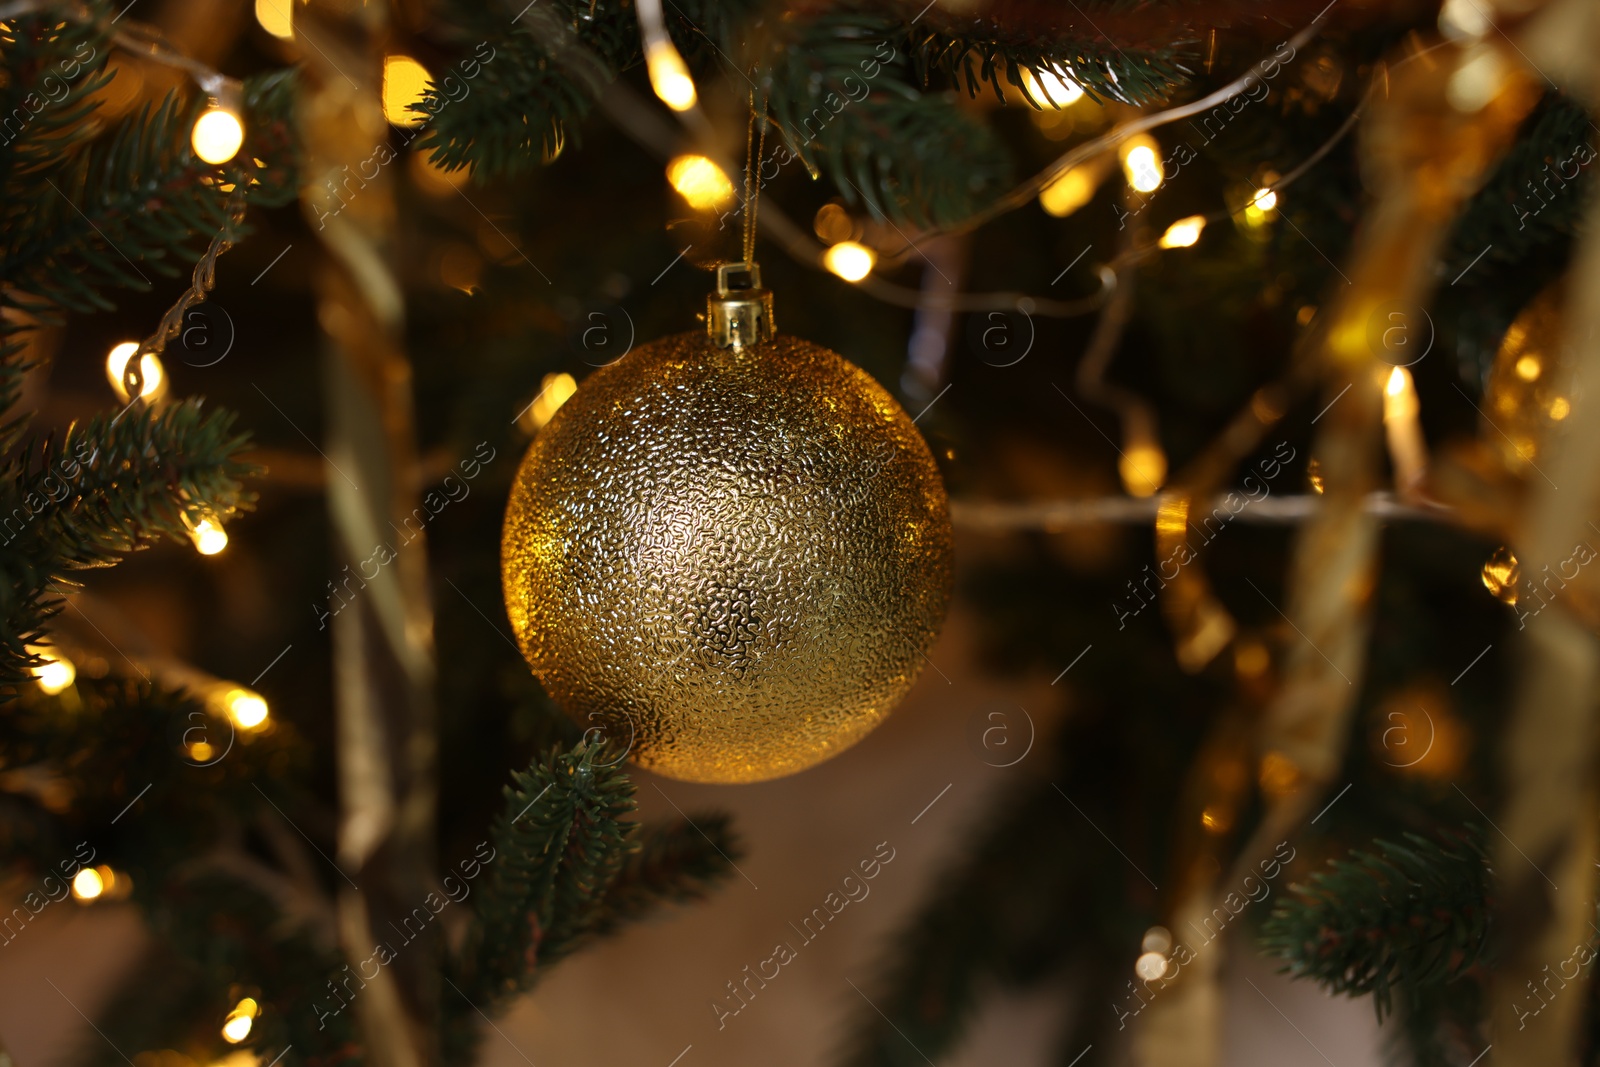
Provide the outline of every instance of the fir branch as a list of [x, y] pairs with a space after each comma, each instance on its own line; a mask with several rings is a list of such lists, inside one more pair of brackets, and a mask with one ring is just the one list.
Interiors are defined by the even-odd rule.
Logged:
[[554, 749], [543, 761], [513, 775], [504, 810], [493, 827], [489, 878], [477, 894], [473, 920], [460, 951], [446, 961], [446, 978], [463, 996], [445, 996], [441, 1038], [448, 1063], [471, 1060], [479, 1017], [468, 1001], [492, 1010], [535, 983], [549, 965], [590, 941], [649, 913], [660, 901], [702, 899], [727, 873], [727, 857], [738, 853], [724, 816], [710, 814], [698, 819], [706, 837], [684, 824], [644, 832], [642, 848], [637, 823], [626, 818], [634, 810], [633, 787], [610, 748], [580, 742], [568, 750]]
[[[134, 968], [96, 1024], [121, 1048], [186, 1048], [205, 1063], [226, 1054], [216, 1024], [241, 994], [256, 997], [266, 1008], [250, 1040], [279, 1048], [291, 1041], [307, 1060], [353, 1038], [350, 1014], [322, 1027], [313, 1007], [314, 998], [329, 999], [324, 984], [340, 970], [337, 955], [254, 881], [246, 881], [214, 860], [219, 852], [244, 848], [244, 829], [271, 807], [254, 787], [268, 767], [275, 779], [304, 772], [304, 752], [288, 724], [224, 747], [227, 721], [192, 695], [134, 682], [80, 677], [74, 688], [52, 697], [29, 685], [0, 720], [0, 741], [12, 790], [25, 769], [51, 786], [36, 797], [14, 793], [15, 807], [0, 824], [0, 847], [9, 873], [24, 868], [55, 873], [64, 859], [107, 865], [132, 879], [134, 901], [157, 940], [159, 972]], [[208, 737], [218, 750], [215, 760], [202, 766], [189, 761], [183, 744], [193, 737]], [[98, 1038], [81, 1047], [78, 1064], [109, 1064], [106, 1042]], [[293, 877], [260, 861], [262, 870]], [[285, 805], [282, 786], [269, 786]]]
[[1010, 160], [991, 129], [964, 113], [948, 95], [920, 90], [907, 57], [903, 25], [876, 15], [835, 12], [785, 27], [764, 58], [770, 111], [789, 147], [814, 174], [826, 173], [847, 203], [860, 204], [875, 216], [924, 227], [955, 225], [993, 201], [1011, 181]]
[[[285, 724], [229, 748], [227, 719], [192, 694], [134, 681], [80, 677], [70, 691], [47, 697], [35, 686], [25, 687], [0, 721], [0, 740], [9, 770], [26, 767], [51, 786], [31, 802], [47, 815], [32, 843], [8, 842], [7, 861], [26, 855], [44, 865], [71, 853], [71, 844], [86, 835], [113, 867], [139, 870], [149, 877], [135, 879], [135, 899], [152, 908], [162, 902], [159, 886], [175, 868], [196, 859], [196, 841], [212, 845], [224, 820], [248, 821], [266, 805], [250, 783], [270, 761], [279, 774], [296, 766], [300, 755], [294, 731]], [[212, 764], [196, 765], [188, 755], [184, 738], [207, 738], [219, 756]], [[112, 822], [138, 796], [140, 817]], [[51, 796], [71, 802], [65, 811]]]
[[142, 404], [68, 428], [58, 445], [48, 439], [25, 448], [5, 466], [0, 487], [0, 607], [0, 686], [23, 681], [31, 660], [24, 647], [38, 639], [42, 625], [52, 611], [49, 595], [71, 588], [73, 571], [108, 565], [164, 535], [181, 541], [187, 537], [187, 522], [208, 516], [222, 522], [255, 500], [242, 481], [256, 470], [237, 458], [249, 440], [234, 430], [234, 415], [225, 411], [204, 412], [200, 399], [189, 399], [154, 411]]
[[0, 24], [0, 67], [7, 76], [0, 80], [0, 187], [9, 190], [20, 177], [54, 163], [63, 153], [97, 133], [94, 124], [85, 121], [99, 104], [91, 98], [113, 78], [104, 65], [111, 46], [107, 27], [113, 12], [103, 0], [87, 4], [90, 19], [65, 21], [52, 9], [29, 13]]
[[975, 97], [986, 86], [1003, 102], [1002, 76], [1036, 108], [1052, 106], [1048, 100], [1037, 99], [1022, 74], [1065, 73], [1092, 99], [1143, 105], [1163, 98], [1185, 82], [1190, 73], [1178, 59], [1179, 46], [1195, 42], [1176, 42], [1168, 49], [1145, 51], [1119, 49], [1114, 42], [1072, 37], [1047, 40], [1004, 40], [973, 34], [970, 29], [944, 31], [931, 24], [912, 28], [910, 50], [924, 81], [937, 72]]
[[1422, 991], [1466, 976], [1485, 954], [1489, 919], [1489, 873], [1479, 834], [1452, 841], [1435, 841], [1408, 832], [1405, 843], [1375, 840], [1376, 851], [1352, 851], [1349, 860], [1330, 860], [1328, 869], [1313, 874], [1308, 885], [1292, 887], [1293, 895], [1280, 902], [1263, 927], [1263, 949], [1287, 961], [1284, 970], [1296, 977], [1310, 977], [1334, 993], [1356, 996], [1371, 994], [1380, 1021], [1391, 1009], [1396, 990], [1411, 1004]]
[[12, 201], [0, 211], [0, 277], [35, 300], [71, 310], [90, 311], [114, 306], [99, 290], [107, 288], [149, 289], [152, 281], [140, 263], [163, 275], [178, 272], [177, 253], [192, 248], [196, 235], [214, 233], [227, 219], [217, 171], [198, 160], [187, 141], [197, 108], [185, 106], [171, 93], [158, 108], [142, 107], [83, 151], [66, 156], [58, 164], [27, 176], [25, 188], [7, 188]]
[[488, 883], [480, 890], [473, 925], [460, 955], [461, 982], [470, 999], [497, 1004], [531, 986], [544, 967], [571, 949], [596, 920], [600, 903], [621, 869], [625, 852], [632, 847], [624, 817], [634, 809], [631, 786], [621, 769], [595, 761], [600, 751], [581, 742], [568, 752], [554, 751], [543, 762], [515, 775], [506, 790], [506, 807], [493, 828], [492, 840], [496, 853]]
[[196, 240], [228, 226], [227, 196], [236, 183], [247, 183], [251, 201], [271, 206], [289, 202], [297, 193], [298, 152], [291, 123], [294, 88], [293, 71], [279, 71], [249, 79], [245, 87], [246, 144], [232, 162], [220, 168], [202, 162], [191, 149], [190, 132], [204, 101], [171, 94], [155, 109], [146, 105], [76, 152], [52, 152], [48, 165], [9, 175], [0, 214], [0, 276], [14, 292], [7, 299], [33, 310], [101, 310], [114, 306], [101, 290], [114, 288], [149, 289], [152, 272], [171, 276], [200, 255]]
[[252, 996], [263, 1008], [248, 1037], [249, 1048], [278, 1050], [291, 1046], [294, 1052], [281, 1063], [360, 1063], [354, 1012], [328, 1011], [325, 1005], [337, 1005], [335, 980], [343, 979], [359, 992], [337, 952], [313, 942], [303, 931], [285, 927], [283, 914], [269, 897], [237, 879], [209, 872], [180, 872], [162, 884], [160, 898], [146, 906], [145, 919], [158, 938], [96, 1017], [102, 1036], [89, 1031], [73, 1061], [75, 1067], [127, 1067], [116, 1049], [186, 1048], [202, 1063], [225, 1059], [230, 1047], [221, 1038], [217, 1026], [241, 996]]
[[299, 84], [299, 68], [286, 68], [249, 77], [244, 80], [243, 97], [246, 138], [238, 156], [225, 169], [232, 181], [247, 181], [249, 204], [266, 207], [277, 207], [293, 202], [298, 196], [304, 161], [304, 146], [299, 142], [295, 122], [295, 110]]
[[491, 48], [487, 58], [479, 48], [456, 64], [461, 96], [441, 78], [411, 110], [426, 114], [429, 127], [417, 147], [430, 151], [435, 162], [449, 171], [469, 166], [475, 180], [522, 173], [559, 154], [569, 142], [578, 143], [577, 125], [591, 112], [602, 91], [618, 70], [637, 61], [641, 50], [632, 7], [613, 0], [558, 0], [556, 4], [535, 5], [514, 21], [508, 35], [500, 7], [458, 3], [455, 8], [457, 31], [464, 39], [479, 33]]
[[[1009, 183], [1010, 162], [992, 131], [963, 112], [947, 95], [921, 89], [909, 58], [906, 23], [869, 12], [828, 11], [809, 19], [784, 20], [775, 30], [760, 27], [760, 5], [687, 0], [672, 7], [669, 29], [704, 86], [724, 77], [741, 93], [760, 83], [788, 148], [814, 175], [827, 174], [844, 199], [881, 217], [920, 226], [956, 224], [992, 200]], [[531, 9], [507, 39], [496, 35], [492, 60], [458, 65], [475, 71], [458, 98], [436, 86], [416, 109], [430, 114], [430, 130], [419, 143], [445, 168], [470, 167], [476, 179], [519, 173], [555, 156], [577, 133], [576, 124], [589, 114], [608, 81], [640, 62], [640, 44], [631, 6], [568, 1], [559, 7]], [[481, 14], [465, 24], [475, 30], [485, 17]]]

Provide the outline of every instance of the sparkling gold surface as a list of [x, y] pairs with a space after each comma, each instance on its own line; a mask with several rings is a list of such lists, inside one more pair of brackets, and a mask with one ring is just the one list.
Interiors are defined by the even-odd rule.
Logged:
[[579, 724], [631, 745], [630, 758], [664, 776], [699, 782], [753, 782], [791, 774], [827, 759], [859, 740], [883, 719], [914, 682], [941, 623], [950, 596], [952, 540], [946, 496], [929, 450], [903, 410], [870, 376], [827, 349], [784, 336], [751, 348], [718, 351], [700, 334], [684, 334], [647, 345], [591, 375], [537, 437], [521, 464], [508, 507], [501, 550], [506, 605], [521, 648], [547, 690]]
[[1565, 288], [1559, 280], [1546, 288], [1520, 312], [1503, 337], [1488, 377], [1484, 394], [1485, 440], [1498, 449], [1508, 471], [1537, 478], [1533, 468], [1544, 458], [1551, 434], [1570, 411], [1571, 369], [1574, 361], [1562, 344], [1565, 298]]

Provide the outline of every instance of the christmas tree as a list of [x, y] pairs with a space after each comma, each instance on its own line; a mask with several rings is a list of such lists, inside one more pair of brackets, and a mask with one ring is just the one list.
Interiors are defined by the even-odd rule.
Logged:
[[[1022, 755], [1008, 714], [973, 715], [977, 761], [1018, 771], [891, 940], [835, 1048], [851, 1067], [944, 1062], [997, 995], [1069, 985], [1052, 1054], [1068, 1065], [1214, 1066], [1230, 952], [1252, 951], [1296, 978], [1370, 1003], [1401, 1064], [1598, 1064], [1594, 702], [1600, 672], [1594, 332], [1600, 301], [1592, 202], [1595, 18], [1578, 0], [1381, 5], [995, 0], [781, 4], [769, 0], [390, 4], [279, 0], [142, 7], [23, 0], [0, 4], [0, 615], [0, 820], [7, 947], [51, 910], [134, 904], [147, 946], [71, 1058], [83, 1064], [467, 1064], [553, 963], [672, 908], [710, 908], [763, 842], [717, 811], [640, 820], [635, 797], [654, 776], [744, 782], [794, 772], [858, 741], [918, 677], [942, 612], [952, 524], [956, 595], [989, 673], [1048, 682], [1053, 727]], [[682, 448], [650, 446], [731, 518], [714, 531], [650, 508], [635, 485], [608, 497], [613, 385], [692, 319], [715, 287], [708, 344], [836, 374], [824, 387], [798, 369], [704, 452], [691, 377], [713, 358], [698, 349], [636, 388], [673, 390]], [[517, 538], [530, 483], [581, 491], [616, 528], [665, 529], [670, 546], [721, 544], [708, 619], [659, 609], [623, 550]], [[723, 731], [809, 601], [824, 636], [806, 636], [775, 729], [798, 754], [750, 755]], [[740, 557], [812, 534], [755, 519], [767, 502], [826, 498], [839, 485], [849, 498], [815, 523], [812, 555]], [[789, 960], [764, 950], [704, 1020], [725, 1026]], [[637, 715], [619, 663], [687, 702], [669, 730]], [[557, 621], [501, 590], [503, 583], [575, 575]], [[857, 654], [883, 676], [855, 707], [830, 688]], [[851, 871], [846, 897], [894, 856], [883, 849]], [[700, 635], [683, 648], [647, 645], [649, 626]]]

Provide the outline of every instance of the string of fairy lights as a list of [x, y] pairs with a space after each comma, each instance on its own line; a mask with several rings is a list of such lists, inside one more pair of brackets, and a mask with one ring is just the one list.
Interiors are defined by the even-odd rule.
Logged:
[[[190, 143], [197, 157], [214, 166], [233, 160], [245, 141], [241, 84], [172, 49], [146, 28], [133, 24], [116, 32], [116, 43], [134, 53], [187, 71], [209, 100], [193, 126]], [[1129, 196], [1148, 197], [1165, 183], [1159, 142], [1148, 132], [1135, 132], [1115, 142], [1115, 152], [1094, 155], [1066, 169], [1037, 192], [1037, 201], [1048, 214], [1063, 219], [1089, 203], [1118, 164]], [[708, 126], [698, 110], [699, 96], [688, 69], [666, 31], [660, 0], [646, 0], [637, 6], [650, 86], [660, 101], [703, 133]], [[1111, 110], [1092, 101], [1065, 68], [1023, 72], [1021, 89], [1036, 106], [1035, 121], [1048, 136], [1062, 136], [1110, 121]], [[1212, 215], [1194, 215], [1171, 222], [1154, 245], [1155, 250], [1176, 250], [1196, 246], [1209, 224], [1230, 216], [1249, 231], [1266, 227], [1277, 217], [1280, 191], [1303, 167], [1286, 180], [1267, 170], [1232, 210]], [[848, 283], [866, 283], [878, 265], [880, 252], [845, 219], [841, 228], [836, 203], [821, 209], [813, 228], [827, 242], [813, 262]], [[702, 212], [724, 211], [737, 201], [737, 188], [722, 165], [705, 154], [684, 153], [671, 157], [664, 170], [668, 183], [690, 208]], [[134, 340], [113, 345], [104, 362], [108, 381], [123, 404], [135, 395], [152, 406], [165, 402], [171, 382], [157, 354]], [[395, 52], [383, 58], [382, 103], [386, 120], [399, 127], [416, 126], [425, 116], [413, 110], [433, 80], [428, 68], [410, 55]], [[1160, 490], [1168, 462], [1153, 433], [1123, 441], [1129, 461], [1118, 466], [1130, 496], [1148, 497]], [[518, 421], [526, 433], [536, 432], [577, 388], [571, 374], [546, 375], [537, 397]], [[1395, 423], [1411, 420], [1411, 429], [1393, 428], [1390, 442], [1415, 457], [1420, 439], [1409, 375], [1400, 367], [1390, 385], [1398, 397], [1412, 396], [1412, 404], [1393, 403]], [[290, 41], [295, 35], [293, 0], [255, 0], [255, 20], [271, 36]], [[202, 517], [186, 522], [195, 550], [208, 556], [227, 548], [228, 536], [219, 520]], [[41, 686], [64, 688], [71, 664], [54, 659], [36, 670]], [[435, 167], [422, 166], [418, 177], [452, 185], [454, 176], [434, 174]], [[1083, 300], [1075, 313], [1093, 309], [1100, 300]]]
[[[1002, 199], [1013, 208], [1035, 198], [1046, 214], [1063, 219], [1093, 201], [1110, 174], [1121, 169], [1124, 211], [1137, 215], [1167, 180], [1159, 142], [1149, 129], [1250, 87], [1262, 78], [1259, 66], [1200, 101], [1152, 112], [1093, 101], [1064, 66], [1021, 72], [1020, 84], [1007, 86], [1007, 95], [1019, 94], [1032, 106], [1036, 124], [1052, 140], [1114, 124], [1111, 129], [1072, 149], [1045, 172], [1049, 180], [1031, 179]], [[1319, 160], [1354, 126], [1357, 110], [1318, 151], [1285, 176], [1261, 167], [1255, 183], [1228, 191], [1229, 208], [1206, 215], [1193, 215], [1171, 222], [1156, 241], [1131, 236], [1126, 249], [1101, 270], [1101, 292], [1070, 304], [1016, 294], [986, 294], [1011, 309], [1047, 315], [1079, 315], [1101, 309], [1103, 326], [1122, 273], [1149, 255], [1195, 246], [1209, 225], [1228, 218], [1254, 239], [1260, 240], [1279, 215], [1281, 192]], [[879, 300], [901, 295], [873, 277], [881, 254], [900, 256], [913, 244], [897, 227], [894, 231], [907, 248], [875, 248], [870, 229], [853, 222], [839, 204], [831, 202], [818, 211], [812, 230], [825, 245], [815, 252], [795, 226], [775, 227], [780, 246], [797, 262], [822, 268]], [[1134, 497], [1152, 497], [1165, 485], [1168, 464], [1150, 408], [1123, 390], [1099, 388], [1099, 401], [1116, 409], [1122, 424], [1119, 473], [1125, 492]], [[668, 160], [666, 180], [691, 209], [701, 212], [723, 211], [736, 200], [735, 184], [717, 161], [703, 154], [680, 154]], [[668, 41], [645, 54], [652, 87], [666, 106], [680, 112], [691, 109], [694, 95], [677, 84], [683, 65]], [[984, 295], [943, 293], [936, 296], [953, 307]], [[1295, 34], [1296, 47], [1305, 44], [1321, 27], [1318, 19]], [[1039, 189], [1032, 197], [1019, 195], [1032, 186]], [[687, 121], [690, 134], [704, 133]], [[932, 297], [916, 293], [918, 304]], [[1400, 434], [1402, 441], [1420, 436]]]
[[[243, 84], [175, 51], [152, 29], [131, 21], [121, 24], [111, 36], [116, 45], [131, 54], [185, 71], [207, 97], [207, 105], [192, 124], [190, 145], [197, 158], [212, 166], [230, 162], [244, 145]], [[241, 737], [272, 730], [267, 700], [247, 686], [211, 675], [170, 657], [154, 655], [141, 658], [143, 673], [198, 696], [212, 714], [226, 719]], [[153, 408], [167, 402], [171, 382], [157, 353], [172, 315], [169, 311], [157, 336], [142, 342], [129, 340], [114, 345], [106, 355], [105, 370], [110, 387], [124, 406], [138, 401]], [[27, 647], [36, 660], [31, 672], [40, 691], [74, 702], [78, 667], [58, 643]], [[103, 865], [80, 870], [72, 880], [72, 897], [81, 903], [124, 899], [133, 888], [130, 877]], [[202, 555], [213, 556], [227, 548], [228, 536], [217, 518], [184, 514], [184, 522], [195, 549]], [[208, 286], [216, 255], [231, 243], [220, 234], [195, 272], [195, 283], [179, 304], [180, 309], [199, 297]], [[242, 1000], [223, 1026], [222, 1036], [231, 1043], [243, 1041], [257, 1012], [253, 1001]], [[185, 756], [203, 766], [224, 755], [205, 739], [185, 744]], [[41, 8], [38, 3], [16, 3], [0, 7], [0, 19]], [[108, 667], [104, 657], [82, 653], [93, 674], [103, 674]]]

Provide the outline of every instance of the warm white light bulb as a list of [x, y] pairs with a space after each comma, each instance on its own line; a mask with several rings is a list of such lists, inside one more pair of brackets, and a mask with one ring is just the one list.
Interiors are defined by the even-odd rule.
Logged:
[[1244, 210], [1244, 219], [1249, 226], [1256, 227], [1263, 225], [1274, 216], [1278, 203], [1278, 194], [1271, 187], [1261, 187], [1254, 192]]
[[74, 682], [76, 674], [75, 666], [55, 649], [31, 646], [27, 650], [45, 661], [32, 667], [32, 673], [41, 690], [48, 695], [59, 694]]
[[1042, 69], [1037, 72], [1023, 70], [1023, 76], [1035, 101], [1043, 106], [1059, 109], [1069, 106], [1084, 97], [1084, 91], [1072, 78], [1055, 70]]
[[81, 901], [90, 901], [100, 896], [105, 888], [104, 881], [98, 871], [92, 868], [83, 868], [75, 876], [72, 883], [72, 891], [74, 896]]
[[1126, 450], [1119, 458], [1118, 469], [1126, 490], [1130, 495], [1143, 498], [1154, 495], [1165, 482], [1168, 466], [1166, 457], [1159, 445], [1148, 442], [1135, 442], [1129, 444]]
[[1073, 168], [1054, 180], [1039, 193], [1039, 202], [1044, 211], [1055, 217], [1066, 217], [1085, 205], [1094, 197], [1100, 177], [1090, 167], [1080, 166]]
[[191, 539], [199, 552], [203, 555], [213, 555], [221, 552], [228, 544], [228, 535], [221, 525], [209, 519], [201, 519], [190, 532]]
[[403, 127], [416, 127], [429, 117], [424, 113], [409, 110], [409, 105], [422, 102], [433, 77], [422, 64], [410, 56], [397, 54], [385, 57], [382, 78], [382, 106], [386, 120], [393, 125]]
[[841, 278], [851, 282], [858, 282], [869, 275], [875, 263], [876, 256], [871, 249], [855, 241], [844, 241], [832, 245], [824, 255], [824, 264], [827, 269]]
[[547, 424], [563, 404], [577, 392], [577, 383], [569, 373], [561, 372], [544, 376], [540, 392], [519, 418], [519, 424], [531, 434]]
[[1164, 976], [1168, 968], [1168, 962], [1165, 956], [1158, 952], [1145, 952], [1138, 957], [1135, 966], [1136, 973], [1142, 980], [1153, 981]]
[[237, 1015], [229, 1018], [222, 1027], [222, 1035], [227, 1042], [235, 1044], [242, 1042], [248, 1037], [253, 1025], [253, 1019], [246, 1015]]
[[290, 39], [294, 36], [292, 14], [293, 0], [255, 0], [254, 7], [255, 17], [263, 29], [273, 36], [282, 39]]
[[669, 40], [655, 40], [646, 47], [646, 59], [649, 78], [654, 92], [667, 106], [676, 111], [686, 111], [695, 106], [697, 98], [695, 85], [680, 55]]
[[[127, 402], [130, 398], [125, 388], [124, 377], [128, 362], [140, 346], [135, 342], [123, 342], [113, 347], [107, 355], [106, 368], [107, 378], [122, 401]], [[140, 397], [149, 400], [159, 399], [165, 390], [165, 379], [164, 370], [159, 358], [152, 354], [146, 354], [140, 362], [143, 378]]]
[[251, 1032], [253, 1020], [261, 1012], [258, 1004], [253, 998], [247, 997], [240, 1000], [228, 1015], [222, 1028], [222, 1035], [228, 1043], [236, 1044], [245, 1040]]
[[1136, 192], [1151, 192], [1160, 187], [1163, 179], [1161, 165], [1155, 149], [1150, 143], [1134, 143], [1127, 150], [1123, 157], [1123, 166], [1128, 183]]
[[240, 117], [232, 111], [221, 107], [212, 107], [200, 115], [193, 127], [191, 141], [196, 155], [207, 163], [215, 165], [226, 163], [237, 154], [243, 143], [244, 131]]
[[682, 155], [672, 159], [667, 168], [667, 178], [674, 188], [696, 210], [712, 210], [732, 202], [735, 192], [732, 183], [720, 167], [713, 160], [701, 155]]
[[689, 110], [699, 96], [694, 91], [694, 78], [690, 78], [690, 68], [683, 66], [683, 58], [669, 40], [658, 40], [645, 47], [645, 65], [650, 71], [650, 86], [665, 105], [673, 110]]
[[236, 687], [229, 690], [224, 699], [228, 714], [234, 723], [242, 729], [250, 730], [258, 727], [268, 719], [269, 711], [267, 703], [259, 694], [241, 687]]
[[1195, 215], [1179, 220], [1170, 225], [1158, 242], [1160, 247], [1166, 249], [1189, 247], [1197, 243], [1206, 224], [1205, 216]]

